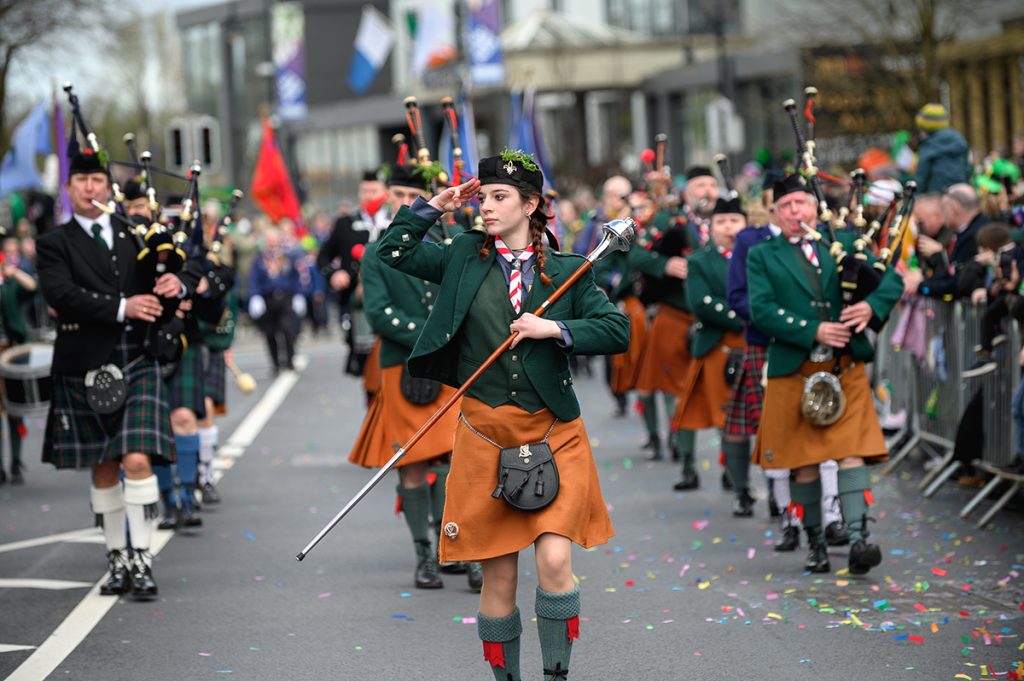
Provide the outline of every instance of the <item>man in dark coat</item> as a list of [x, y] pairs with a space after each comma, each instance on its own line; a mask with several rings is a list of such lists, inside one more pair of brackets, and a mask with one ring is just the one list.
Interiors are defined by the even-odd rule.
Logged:
[[[68, 222], [44, 234], [38, 241], [38, 271], [44, 299], [57, 314], [57, 333], [52, 363], [53, 394], [45, 434], [43, 460], [59, 468], [90, 468], [92, 472], [91, 505], [102, 520], [111, 574], [100, 590], [106, 595], [129, 593], [137, 600], [150, 599], [157, 595], [149, 549], [159, 492], [150, 462], [171, 463], [176, 459], [166, 400], [157, 362], [144, 351], [147, 326], [161, 315], [162, 298], [181, 298], [192, 293], [198, 278], [167, 273], [154, 280], [137, 261], [138, 247], [121, 222], [115, 222], [92, 202], [107, 203], [111, 194], [111, 179], [98, 154], [88, 150], [73, 157], [67, 186], [74, 214]], [[132, 541], [132, 557], [127, 552], [126, 519]]]

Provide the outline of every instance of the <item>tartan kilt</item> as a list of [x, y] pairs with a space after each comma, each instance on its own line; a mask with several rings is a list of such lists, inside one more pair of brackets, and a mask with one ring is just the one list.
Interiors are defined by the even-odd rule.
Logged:
[[726, 418], [724, 432], [729, 435], [753, 436], [757, 434], [760, 422], [764, 397], [764, 389], [761, 383], [764, 367], [767, 362], [767, 347], [747, 344], [743, 366], [726, 408]]
[[174, 373], [166, 379], [168, 392], [167, 398], [170, 409], [186, 408], [191, 411], [200, 419], [205, 418], [205, 393], [204, 380], [205, 374], [203, 353], [205, 347], [198, 343], [193, 343], [187, 347]]
[[224, 351], [208, 349], [204, 375], [204, 383], [205, 395], [212, 400], [217, 415], [226, 413], [226, 375], [227, 371]]
[[[168, 465], [177, 461], [170, 421], [166, 391], [156, 360], [143, 355], [125, 372], [128, 394], [122, 410], [104, 416], [93, 411], [86, 402], [84, 377], [53, 374], [53, 391], [44, 439], [42, 461], [58, 468], [88, 468], [107, 461], [122, 459], [126, 454], [141, 453], [149, 455], [154, 465]], [[128, 357], [139, 356], [139, 349], [122, 342], [114, 354], [113, 363], [123, 367], [129, 364]]]

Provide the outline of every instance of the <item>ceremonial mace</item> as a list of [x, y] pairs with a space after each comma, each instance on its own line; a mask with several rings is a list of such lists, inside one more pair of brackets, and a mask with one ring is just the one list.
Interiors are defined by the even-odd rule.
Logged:
[[[468, 390], [471, 386], [511, 345], [519, 332], [513, 332], [491, 354], [483, 363], [411, 437], [394, 455], [304, 548], [295, 556], [299, 562], [387, 475], [408, 452]], [[630, 218], [604, 223], [602, 240], [586, 258], [585, 262], [534, 311], [534, 315], [541, 316], [585, 273], [593, 267], [594, 263], [614, 251], [628, 251], [637, 228], [636, 223]]]

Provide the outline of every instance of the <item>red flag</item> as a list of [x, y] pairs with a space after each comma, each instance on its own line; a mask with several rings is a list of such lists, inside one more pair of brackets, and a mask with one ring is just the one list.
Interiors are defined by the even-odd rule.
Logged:
[[266, 117], [263, 121], [263, 136], [257, 161], [254, 170], [250, 194], [255, 203], [263, 210], [272, 221], [276, 222], [285, 217], [292, 219], [297, 225], [301, 224], [300, 206], [285, 163], [275, 140], [274, 132]]

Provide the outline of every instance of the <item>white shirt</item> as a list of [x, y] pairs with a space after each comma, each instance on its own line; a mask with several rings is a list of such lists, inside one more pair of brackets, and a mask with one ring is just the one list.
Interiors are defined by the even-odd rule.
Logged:
[[106, 243], [108, 250], [113, 250], [114, 238], [114, 234], [111, 222], [110, 216], [105, 213], [101, 213], [97, 218], [93, 219], [87, 218], [78, 214], [74, 214], [75, 219], [90, 238], [94, 238], [92, 227], [93, 224], [98, 224], [102, 227], [101, 236]]
[[[77, 214], [73, 214], [75, 219], [91, 239], [95, 238], [92, 231], [92, 225], [98, 223], [101, 227], [100, 237], [104, 239], [109, 251], [113, 251], [114, 243], [114, 233], [109, 214], [102, 213], [97, 218], [91, 219]], [[123, 323], [125, 319], [126, 298], [121, 297], [119, 303], [116, 319], [117, 323]]]

